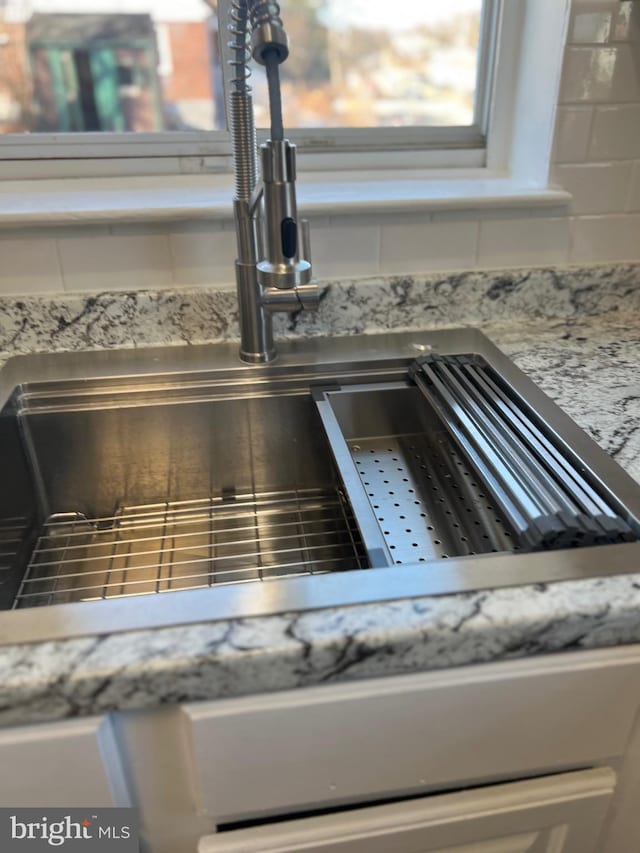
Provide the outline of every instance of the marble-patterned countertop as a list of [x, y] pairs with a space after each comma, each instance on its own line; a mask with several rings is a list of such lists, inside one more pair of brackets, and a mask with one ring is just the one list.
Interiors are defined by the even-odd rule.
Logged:
[[[8, 725], [93, 714], [115, 709], [138, 709], [168, 703], [233, 696], [359, 678], [396, 674], [559, 651], [640, 642], [640, 565], [638, 574], [478, 592], [250, 618], [29, 645], [0, 647], [0, 724]], [[499, 311], [483, 318], [482, 330], [532, 378], [636, 479], [640, 480], [640, 309], [636, 282], [640, 276], [637, 270], [628, 278], [627, 299], [612, 298], [607, 284], [603, 298], [589, 310], [574, 305], [552, 317], [526, 306], [510, 318]], [[478, 325], [477, 316], [470, 311], [472, 325]]]

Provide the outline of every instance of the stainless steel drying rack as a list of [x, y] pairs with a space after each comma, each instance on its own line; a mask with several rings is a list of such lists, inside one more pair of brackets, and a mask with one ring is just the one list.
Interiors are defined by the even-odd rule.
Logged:
[[59, 514], [48, 518], [39, 537], [13, 606], [19, 608], [142, 595], [315, 574], [364, 568], [368, 565], [355, 522], [341, 491], [300, 490], [285, 492], [240, 495], [122, 508], [111, 517], [90, 519], [77, 514]]

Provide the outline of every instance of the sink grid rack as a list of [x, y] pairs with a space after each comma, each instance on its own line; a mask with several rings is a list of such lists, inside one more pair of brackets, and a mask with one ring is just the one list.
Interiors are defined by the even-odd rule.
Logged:
[[120, 508], [112, 517], [90, 519], [78, 513], [55, 514], [46, 521], [39, 535], [13, 606], [18, 608], [148, 594], [294, 576], [367, 568], [369, 563], [354, 519], [341, 490], [311, 490], [245, 494]]

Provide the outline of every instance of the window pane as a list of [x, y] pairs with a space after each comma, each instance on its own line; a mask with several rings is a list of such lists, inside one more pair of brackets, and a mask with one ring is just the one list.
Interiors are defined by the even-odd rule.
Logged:
[[[214, 0], [0, 0], [0, 132], [162, 131], [223, 129], [226, 123]], [[482, 0], [405, 0], [396, 10], [387, 0], [282, 0], [282, 13], [292, 46], [290, 57], [281, 69], [285, 123], [290, 128], [468, 125], [473, 124]], [[258, 126], [268, 125], [265, 71], [254, 68], [253, 78]]]
[[[469, 125], [473, 124], [482, 0], [370, 0], [283, 0], [281, 7], [292, 47], [290, 56], [281, 71], [285, 120], [289, 127], [365, 127], [443, 125]], [[265, 104], [263, 75], [254, 72], [256, 101]]]

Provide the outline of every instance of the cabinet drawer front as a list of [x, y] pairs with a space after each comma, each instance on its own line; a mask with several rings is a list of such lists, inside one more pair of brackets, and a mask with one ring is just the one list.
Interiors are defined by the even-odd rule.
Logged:
[[623, 754], [640, 697], [640, 651], [632, 649], [565, 655], [339, 685], [184, 706], [184, 720], [191, 747], [199, 811], [220, 820], [290, 811], [320, 804], [344, 803], [489, 779], [505, 779], [582, 766]]
[[610, 769], [597, 769], [404, 802], [206, 836], [200, 842], [198, 853], [381, 853], [535, 853], [594, 853], [615, 785], [615, 774]]
[[124, 778], [110, 723], [107, 718], [92, 718], [83, 720], [12, 728], [0, 731], [0, 805], [4, 807], [104, 807], [129, 805]]

